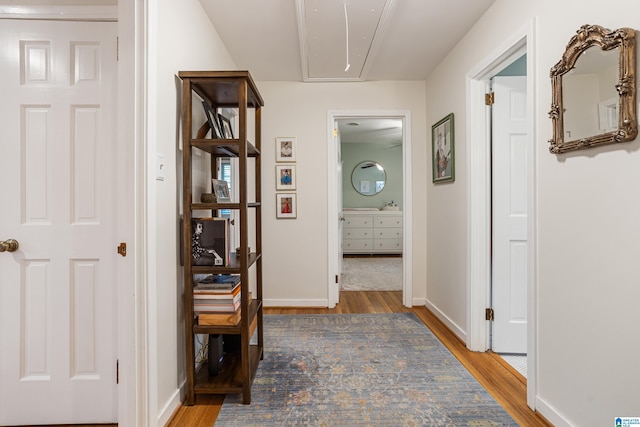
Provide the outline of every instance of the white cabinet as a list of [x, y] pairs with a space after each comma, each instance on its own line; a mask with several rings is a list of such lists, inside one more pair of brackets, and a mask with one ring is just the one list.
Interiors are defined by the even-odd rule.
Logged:
[[343, 233], [343, 253], [384, 253], [395, 254], [402, 253], [403, 243], [403, 225], [402, 212], [396, 211], [343, 211], [344, 222]]

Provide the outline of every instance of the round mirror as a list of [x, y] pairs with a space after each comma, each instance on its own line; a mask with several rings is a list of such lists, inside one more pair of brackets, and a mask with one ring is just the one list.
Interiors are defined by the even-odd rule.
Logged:
[[371, 196], [377, 194], [382, 191], [386, 183], [386, 174], [384, 168], [376, 162], [372, 161], [363, 161], [357, 165], [353, 170], [351, 178], [354, 189], [359, 193], [366, 196]]

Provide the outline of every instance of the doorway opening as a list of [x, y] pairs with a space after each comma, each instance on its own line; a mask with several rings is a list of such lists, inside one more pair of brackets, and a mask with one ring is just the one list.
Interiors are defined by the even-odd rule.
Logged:
[[402, 239], [403, 235], [402, 218], [403, 199], [402, 184], [402, 120], [397, 118], [343, 118], [337, 120], [337, 125], [342, 165], [342, 209], [343, 227], [341, 240], [343, 257], [340, 275], [340, 291], [402, 291]]
[[[493, 198], [498, 190], [492, 187], [492, 174], [495, 167], [492, 163], [492, 127], [490, 110], [485, 103], [486, 94], [490, 92], [491, 79], [526, 54], [526, 99], [523, 103], [525, 134], [519, 153], [521, 163], [524, 167], [519, 176], [521, 186], [527, 190], [524, 202], [528, 216], [523, 227], [526, 243], [518, 248], [521, 252], [517, 266], [525, 282], [520, 288], [524, 302], [524, 313], [520, 312], [519, 319], [524, 318], [524, 324], [527, 360], [527, 404], [535, 410], [536, 383], [535, 366], [536, 353], [535, 288], [535, 167], [535, 126], [534, 113], [535, 51], [533, 35], [535, 23], [531, 21], [507, 39], [480, 63], [467, 74], [467, 157], [468, 172], [467, 176], [468, 198], [468, 239], [469, 245], [467, 295], [467, 346], [470, 350], [483, 352], [492, 349], [492, 322], [487, 320], [496, 293], [501, 292], [493, 289], [494, 268], [493, 228]], [[494, 312], [494, 318], [505, 317], [505, 312], [498, 313]], [[518, 245], [510, 244], [512, 249]], [[506, 317], [511, 318], [511, 312]]]
[[[328, 111], [328, 178], [328, 257], [329, 261], [328, 306], [333, 308], [339, 301], [341, 287], [344, 283], [343, 266], [343, 252], [348, 256], [358, 256], [358, 261], [348, 257], [348, 265], [353, 266], [354, 262], [367, 263], [365, 256], [379, 266], [382, 256], [391, 262], [401, 260], [400, 285], [403, 295], [402, 299], [405, 306], [412, 307], [411, 238], [411, 195], [410, 133], [410, 112], [404, 111]], [[379, 226], [377, 244], [374, 238], [374, 217]], [[347, 227], [347, 246], [345, 251], [343, 234]]]

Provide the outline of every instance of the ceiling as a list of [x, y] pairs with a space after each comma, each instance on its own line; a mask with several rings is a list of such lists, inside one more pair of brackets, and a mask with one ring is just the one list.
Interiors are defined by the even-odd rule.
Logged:
[[340, 139], [342, 143], [376, 143], [383, 144], [388, 148], [394, 148], [402, 144], [403, 138], [402, 119], [382, 118], [352, 118], [348, 119], [341, 119], [337, 120], [340, 134]]
[[495, 0], [224, 0], [200, 0], [221, 38], [239, 69], [248, 69], [256, 81], [360, 81], [383, 80], [424, 80]]

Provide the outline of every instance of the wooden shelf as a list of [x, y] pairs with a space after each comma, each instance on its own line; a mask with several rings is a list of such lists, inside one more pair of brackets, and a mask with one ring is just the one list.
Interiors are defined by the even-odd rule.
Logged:
[[[242, 267], [240, 257], [232, 253], [230, 261], [231, 261], [229, 265], [224, 267], [216, 266], [192, 266], [191, 268], [192, 274], [240, 274]], [[250, 253], [247, 259], [247, 268], [252, 266], [254, 264], [261, 258], [261, 254], [255, 253]]]
[[[213, 210], [236, 209], [240, 209], [240, 203], [194, 203], [190, 206], [192, 210]], [[261, 207], [261, 202], [252, 202], [247, 204], [247, 208], [254, 208]]]
[[[177, 75], [182, 79], [189, 79], [192, 86], [192, 90], [209, 103], [221, 107], [236, 107], [245, 102], [249, 108], [258, 108], [264, 105], [264, 103], [253, 80], [248, 71], [182, 71]], [[246, 82], [248, 87], [246, 99], [239, 95], [239, 88], [241, 84]]]
[[[230, 325], [193, 325], [193, 333], [200, 334], [240, 334], [243, 332], [242, 323], [234, 326]], [[251, 324], [262, 307], [262, 302], [254, 299], [250, 301], [248, 323]]]
[[[232, 214], [237, 216], [236, 228], [239, 232], [239, 241], [234, 243], [244, 255], [238, 256], [233, 252], [230, 256], [230, 264], [224, 267], [191, 265], [191, 256], [185, 256], [184, 275], [184, 299], [186, 372], [185, 401], [186, 405], [194, 405], [196, 394], [217, 394], [242, 393], [243, 404], [251, 403], [251, 387], [259, 361], [263, 356], [263, 336], [261, 208], [261, 108], [264, 103], [248, 71], [182, 71], [178, 74], [182, 81], [182, 124], [183, 134], [182, 167], [183, 175], [182, 202], [184, 219], [202, 216], [195, 211], [213, 211], [232, 210]], [[196, 325], [193, 301], [193, 277], [197, 274], [236, 274], [240, 276], [241, 289], [240, 312], [241, 317], [238, 325]], [[211, 155], [211, 170], [215, 172], [219, 158], [238, 158], [238, 182], [231, 183], [238, 189], [238, 203], [193, 203], [193, 153], [197, 151], [203, 151], [202, 156]], [[239, 336], [238, 352], [224, 356], [222, 373], [210, 376], [206, 364], [196, 372], [195, 334], [213, 335], [218, 334]], [[232, 108], [237, 115], [238, 128], [233, 133], [235, 139], [204, 139], [209, 131], [209, 122], [199, 127], [194, 139], [193, 105], [198, 103], [198, 97], [205, 101], [215, 115], [223, 108]], [[191, 254], [193, 249], [193, 236], [192, 221], [182, 220], [182, 254]], [[253, 143], [248, 140], [248, 115], [251, 107], [254, 115]], [[255, 279], [255, 289], [250, 300], [249, 282]], [[249, 202], [248, 188], [256, 189], [251, 197], [253, 201]], [[250, 246], [249, 240], [250, 233], [255, 240]], [[249, 268], [255, 268], [255, 273], [249, 274]], [[218, 178], [214, 172], [212, 178]]]
[[[240, 157], [240, 141], [237, 139], [193, 139], [191, 143], [192, 147], [199, 149], [214, 155], [230, 157]], [[256, 157], [260, 155], [260, 151], [252, 144], [248, 142], [246, 146], [247, 148], [247, 157]]]
[[[240, 354], [233, 353], [224, 355], [223, 363], [221, 372], [216, 375], [209, 375], [206, 361], [196, 373], [196, 377], [194, 389], [197, 394], [233, 394], [242, 393], [244, 384], [243, 378], [241, 374], [241, 359]], [[252, 383], [259, 363], [263, 356], [263, 347], [258, 345], [250, 345], [250, 353], [249, 360], [252, 374], [249, 381]]]

